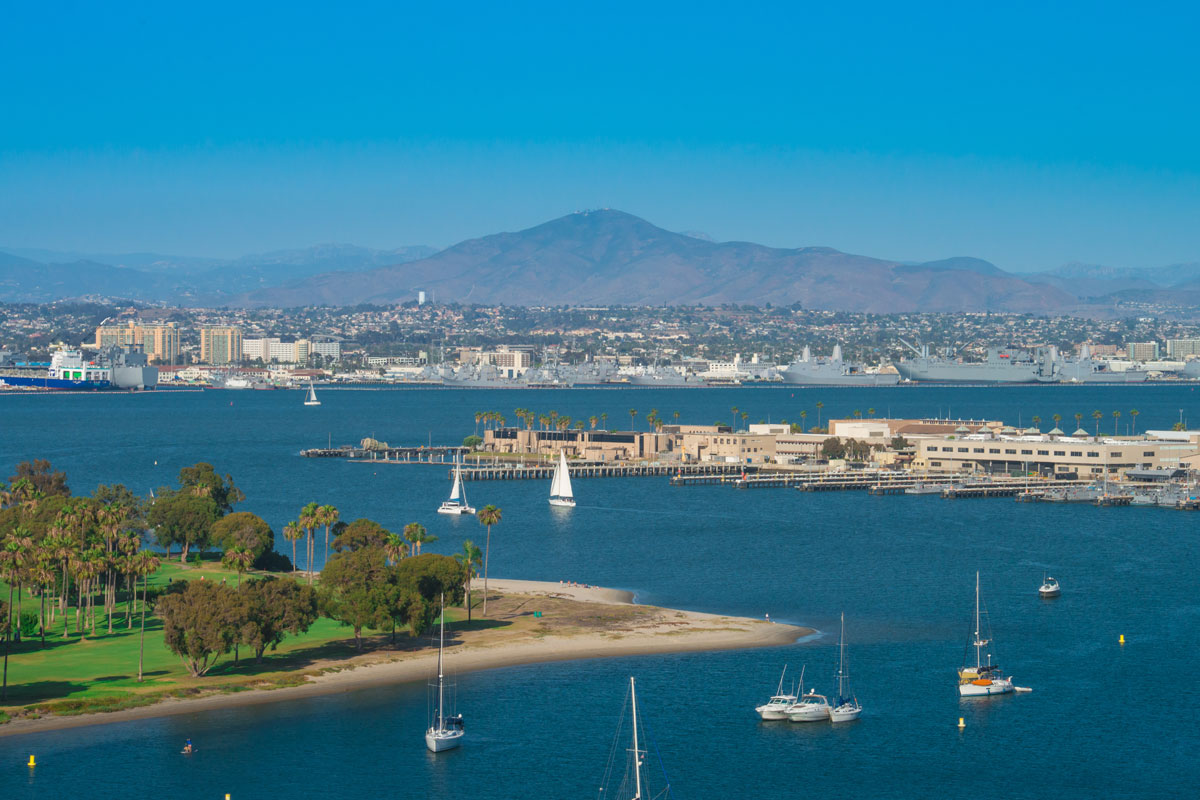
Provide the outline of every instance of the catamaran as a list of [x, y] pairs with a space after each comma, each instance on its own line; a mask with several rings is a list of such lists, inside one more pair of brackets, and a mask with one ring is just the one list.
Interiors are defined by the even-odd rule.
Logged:
[[454, 515], [467, 514], [474, 514], [476, 510], [468, 504], [465, 495], [465, 488], [462, 480], [461, 461], [456, 458], [452, 492], [448, 500], [444, 501], [438, 509], [438, 513]]
[[576, 505], [573, 493], [569, 472], [566, 461], [565, 450], [560, 450], [560, 458], [553, 475], [549, 501], [550, 505], [560, 507], [572, 507]]
[[974, 666], [965, 665], [958, 671], [960, 697], [984, 696], [1014, 692], [1014, 687], [1011, 677], [1001, 677], [1000, 666], [991, 664], [991, 653], [987, 655], [986, 664], [983, 655], [983, 648], [988, 645], [990, 640], [981, 638], [979, 572], [976, 576], [975, 611], [973, 641], [969, 644], [975, 648], [976, 662]]
[[858, 718], [862, 712], [862, 708], [854, 695], [846, 693], [846, 686], [849, 681], [848, 669], [845, 664], [845, 635], [844, 613], [841, 614], [841, 633], [839, 645], [839, 667], [837, 675], [838, 685], [838, 696], [829, 711], [830, 722], [841, 722], [854, 720]]
[[779, 683], [776, 694], [770, 697], [768, 703], [756, 707], [756, 711], [764, 721], [781, 720], [787, 719], [787, 709], [796, 702], [796, 695], [783, 693], [782, 686], [787, 668], [785, 664]]
[[315, 389], [313, 383], [310, 381], [304, 405], [307, 406], [317, 406], [321, 405], [315, 394]]
[[437, 698], [432, 724], [425, 734], [425, 741], [428, 749], [435, 753], [454, 748], [459, 746], [464, 735], [464, 723], [462, 714], [448, 717], [445, 714], [443, 662], [444, 638], [444, 624], [445, 610], [443, 593], [442, 597], [439, 640]]

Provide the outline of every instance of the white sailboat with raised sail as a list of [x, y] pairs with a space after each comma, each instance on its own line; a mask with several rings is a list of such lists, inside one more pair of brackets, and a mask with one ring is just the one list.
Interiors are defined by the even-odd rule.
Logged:
[[562, 507], [572, 507], [576, 505], [566, 459], [565, 450], [560, 450], [560, 458], [553, 475], [549, 501], [551, 506]]
[[981, 633], [980, 588], [979, 574], [977, 570], [976, 578], [975, 609], [973, 638], [970, 644], [975, 650], [976, 662], [974, 666], [965, 665], [958, 671], [960, 697], [986, 696], [1014, 692], [1014, 687], [1011, 677], [1002, 677], [999, 666], [991, 664], [991, 654], [987, 653], [986, 664], [983, 655], [983, 648], [989, 644], [990, 639], [983, 639]]
[[432, 723], [425, 735], [425, 741], [428, 749], [434, 753], [458, 747], [464, 735], [463, 715], [447, 716], [445, 710], [443, 662], [444, 640], [444, 626], [445, 606], [442, 594], [437, 671], [437, 696]]
[[838, 685], [838, 694], [834, 703], [829, 710], [829, 717], [832, 723], [855, 720], [862, 714], [862, 708], [853, 693], [847, 693], [847, 687], [849, 683], [849, 676], [845, 658], [845, 625], [843, 612], [841, 616], [841, 632], [839, 644], [839, 667], [837, 675]]
[[452, 491], [448, 500], [444, 501], [438, 509], [438, 513], [451, 515], [474, 514], [476, 510], [468, 504], [465, 495], [465, 489], [462, 478], [461, 461], [456, 457]]
[[320, 401], [316, 398], [315, 389], [313, 383], [310, 381], [304, 403], [305, 406], [317, 406], [321, 405]]

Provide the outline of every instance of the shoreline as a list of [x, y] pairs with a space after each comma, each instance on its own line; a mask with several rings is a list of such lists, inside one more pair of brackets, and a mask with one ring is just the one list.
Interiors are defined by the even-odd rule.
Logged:
[[[524, 625], [509, 632], [470, 632], [470, 641], [446, 647], [446, 656], [458, 674], [538, 663], [641, 655], [754, 648], [789, 645], [814, 632], [810, 628], [741, 617], [685, 611], [633, 604], [633, 592], [595, 587], [566, 586], [551, 582], [496, 579], [489, 581], [489, 601], [498, 593], [501, 600], [519, 600], [517, 608], [539, 599], [563, 610], [575, 609], [578, 614], [562, 632], [543, 631], [528, 611], [513, 613]], [[14, 719], [0, 726], [0, 738], [57, 730], [307, 698], [425, 680], [436, 664], [437, 653], [426, 648], [417, 654], [399, 654], [382, 650], [327, 664], [336, 670], [309, 677], [306, 683], [297, 686], [213, 694], [195, 698], [168, 698], [150, 705], [117, 711]], [[624, 618], [615, 622], [604, 615], [602, 628], [587, 616], [607, 612], [622, 611]]]

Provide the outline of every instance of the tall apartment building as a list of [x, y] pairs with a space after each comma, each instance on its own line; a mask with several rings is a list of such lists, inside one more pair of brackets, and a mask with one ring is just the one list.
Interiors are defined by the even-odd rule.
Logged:
[[242, 339], [242, 329], [234, 326], [203, 326], [200, 331], [201, 339], [201, 361], [208, 364], [227, 364], [241, 362], [243, 358]]
[[1138, 362], [1155, 361], [1159, 359], [1159, 346], [1158, 342], [1127, 342], [1128, 355], [1130, 360]]
[[243, 338], [243, 360], [248, 361], [260, 360], [265, 363], [271, 361], [271, 352], [273, 346], [280, 343], [281, 339], [270, 337], [264, 337], [260, 338]]
[[1190, 356], [1200, 356], [1200, 339], [1175, 339], [1166, 341], [1166, 352], [1168, 360], [1184, 360]]
[[170, 365], [177, 362], [180, 351], [180, 340], [179, 331], [174, 322], [159, 324], [146, 324], [130, 321], [124, 324], [104, 325], [96, 327], [95, 346], [101, 348], [113, 345], [127, 346], [140, 345], [150, 362]]
[[311, 342], [311, 352], [313, 353], [335, 361], [339, 361], [341, 356], [341, 342], [336, 341], [322, 342]]

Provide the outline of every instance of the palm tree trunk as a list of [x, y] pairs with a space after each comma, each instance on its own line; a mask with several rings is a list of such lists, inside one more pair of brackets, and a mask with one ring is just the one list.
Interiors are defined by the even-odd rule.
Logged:
[[[143, 576], [143, 583], [142, 601], [141, 612], [141, 627], [139, 643], [139, 661], [137, 682], [143, 682], [144, 644], [145, 623], [146, 601], [146, 588], [148, 581], [148, 576]], [[136, 596], [136, 584], [133, 590]]]
[[7, 609], [7, 624], [5, 632], [5, 639], [3, 671], [3, 682], [0, 688], [0, 700], [7, 700], [7, 673], [10, 642], [12, 638], [12, 619], [13, 587], [10, 582], [10, 588], [9, 599]]
[[45, 648], [45, 632], [47, 623], [45, 605], [45, 587], [43, 584], [41, 595], [41, 616], [40, 635], [42, 648]]
[[485, 559], [484, 563], [485, 571], [485, 584], [483, 604], [483, 613], [486, 618], [487, 614], [488, 588], [488, 563], [490, 551], [490, 524], [487, 528], [487, 532], [485, 548]]
[[297, 548], [296, 539], [292, 539], [291, 541], [293, 549], [293, 557], [292, 561], [293, 571], [297, 570]]

